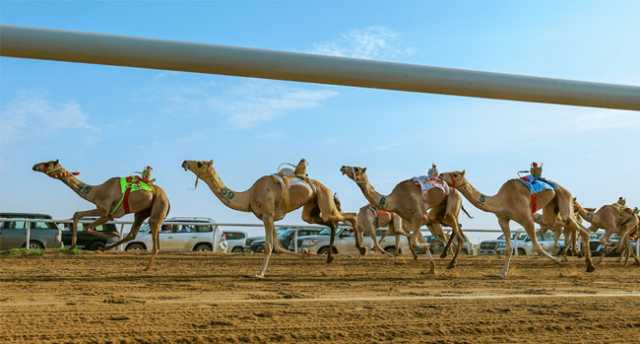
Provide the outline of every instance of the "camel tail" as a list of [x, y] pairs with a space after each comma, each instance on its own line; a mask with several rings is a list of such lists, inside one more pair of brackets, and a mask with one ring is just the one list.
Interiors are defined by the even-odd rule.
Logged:
[[468, 217], [471, 219], [473, 219], [473, 218], [465, 208], [462, 204], [461, 207], [461, 209], [467, 216]]

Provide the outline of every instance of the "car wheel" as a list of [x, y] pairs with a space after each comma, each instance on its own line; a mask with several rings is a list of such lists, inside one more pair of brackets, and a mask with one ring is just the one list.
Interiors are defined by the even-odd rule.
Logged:
[[88, 247], [89, 250], [100, 250], [105, 248], [105, 243], [100, 241], [94, 241], [96, 242], [92, 242]]
[[[317, 253], [319, 255], [328, 255], [329, 251], [329, 246], [324, 246], [319, 249]], [[333, 254], [337, 254], [337, 251], [335, 247], [333, 249]]]
[[[388, 253], [392, 255], [394, 255], [396, 254], [396, 250], [395, 246], [388, 246], [383, 249]], [[403, 254], [402, 253], [402, 249], [399, 250], [399, 255]]]
[[193, 250], [193, 251], [202, 252], [208, 252], [212, 251], [212, 246], [209, 244], [205, 243], [201, 243], [201, 244], [196, 245]]
[[146, 247], [143, 244], [139, 243], [132, 243], [128, 245], [127, 245], [125, 249], [125, 251], [146, 251]]
[[259, 245], [261, 246], [256, 246], [255, 249], [253, 249], [254, 252], [259, 253], [263, 253], [265, 249], [264, 245]]
[[527, 255], [526, 251], [524, 249], [520, 248], [518, 248], [518, 255], [525, 256]]
[[234, 253], [239, 253], [244, 252], [244, 249], [241, 247], [237, 246], [233, 248], [232, 251]]
[[41, 243], [37, 241], [30, 241], [29, 245], [29, 249], [37, 249], [42, 250], [44, 249], [44, 245]]

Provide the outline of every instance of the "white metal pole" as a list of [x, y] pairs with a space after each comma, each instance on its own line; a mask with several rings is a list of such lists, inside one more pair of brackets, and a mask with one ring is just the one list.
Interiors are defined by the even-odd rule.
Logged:
[[294, 252], [298, 253], [298, 239], [299, 235], [298, 234], [299, 228], [295, 228], [294, 233]]
[[[123, 222], [120, 226], [119, 231], [120, 239], [122, 239], [124, 234], [124, 228], [125, 224]], [[120, 252], [124, 251], [124, 244], [119, 244], [121, 245], [118, 245], [117, 251], [121, 251]]]
[[28, 252], [30, 249], [30, 241], [31, 233], [31, 221], [30, 219], [26, 219], [25, 223], [26, 229], [26, 238], [25, 247]]
[[369, 60], [226, 46], [201, 44], [100, 34], [0, 25], [0, 56], [40, 59], [206, 73], [340, 85], [407, 91], [547, 103], [633, 110], [640, 110], [640, 87], [487, 72], [377, 61]]
[[215, 253], [218, 249], [218, 225], [215, 225], [214, 230], [214, 247], [212, 251]]

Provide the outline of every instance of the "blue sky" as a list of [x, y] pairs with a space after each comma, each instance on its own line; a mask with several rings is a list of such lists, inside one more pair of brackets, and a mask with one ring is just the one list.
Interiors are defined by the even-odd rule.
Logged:
[[[182, 159], [213, 159], [225, 183], [233, 189], [244, 190], [259, 176], [273, 172], [280, 162], [295, 162], [304, 156], [310, 162], [310, 174], [337, 192], [347, 210], [356, 210], [366, 202], [354, 184], [337, 171], [342, 164], [367, 165], [371, 181], [381, 192], [388, 192], [400, 180], [424, 173], [432, 161], [439, 164], [441, 170], [466, 169], [470, 180], [484, 193], [493, 194], [503, 182], [534, 160], [545, 163], [545, 175], [569, 188], [586, 206], [598, 206], [624, 195], [633, 205], [640, 202], [640, 183], [634, 174], [640, 166], [636, 148], [640, 114], [631, 112], [456, 97], [105, 66], [0, 58], [0, 211], [41, 211], [59, 217], [70, 217], [75, 210], [92, 208], [61, 184], [29, 170], [34, 162], [59, 158], [67, 168], [80, 171], [84, 182], [98, 183], [111, 176], [126, 175], [151, 163], [159, 185], [166, 189], [172, 201], [172, 216], [208, 216], [220, 221], [256, 222], [255, 217], [225, 208], [206, 188], [193, 189], [194, 177], [178, 167]], [[316, 53], [461, 68], [636, 85], [640, 85], [640, 43], [640, 1], [456, 1], [445, 4], [433, 1], [295, 1], [175, 2], [169, 1], [101, 2], [3, 1], [0, 5], [0, 23], [7, 24]], [[466, 227], [497, 228], [496, 219], [466, 204], [476, 218], [464, 221]], [[286, 223], [302, 223], [298, 212], [285, 218]]]

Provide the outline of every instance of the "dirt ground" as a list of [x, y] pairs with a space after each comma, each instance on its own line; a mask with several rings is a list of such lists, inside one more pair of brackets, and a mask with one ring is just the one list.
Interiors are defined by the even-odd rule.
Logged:
[[439, 343], [513, 342], [526, 343], [604, 343], [637, 342], [640, 331], [640, 267], [623, 267], [614, 260], [607, 260], [592, 274], [583, 273], [583, 262], [577, 257], [559, 267], [542, 258], [526, 257], [514, 258], [511, 278], [505, 281], [494, 277], [502, 265], [498, 257], [462, 257], [456, 269], [447, 272], [445, 260], [439, 260], [436, 276], [428, 274], [426, 259], [401, 261], [377, 256], [361, 258], [340, 256], [329, 266], [321, 258], [274, 257], [267, 279], [259, 280], [247, 277], [256, 273], [261, 263], [261, 256], [162, 253], [153, 272], [142, 271], [147, 258], [145, 254], [83, 252], [77, 256], [49, 253], [41, 257], [0, 257], [0, 343], [37, 342], [152, 343], [230, 342], [241, 343], [290, 342], [337, 343], [406, 342]]

